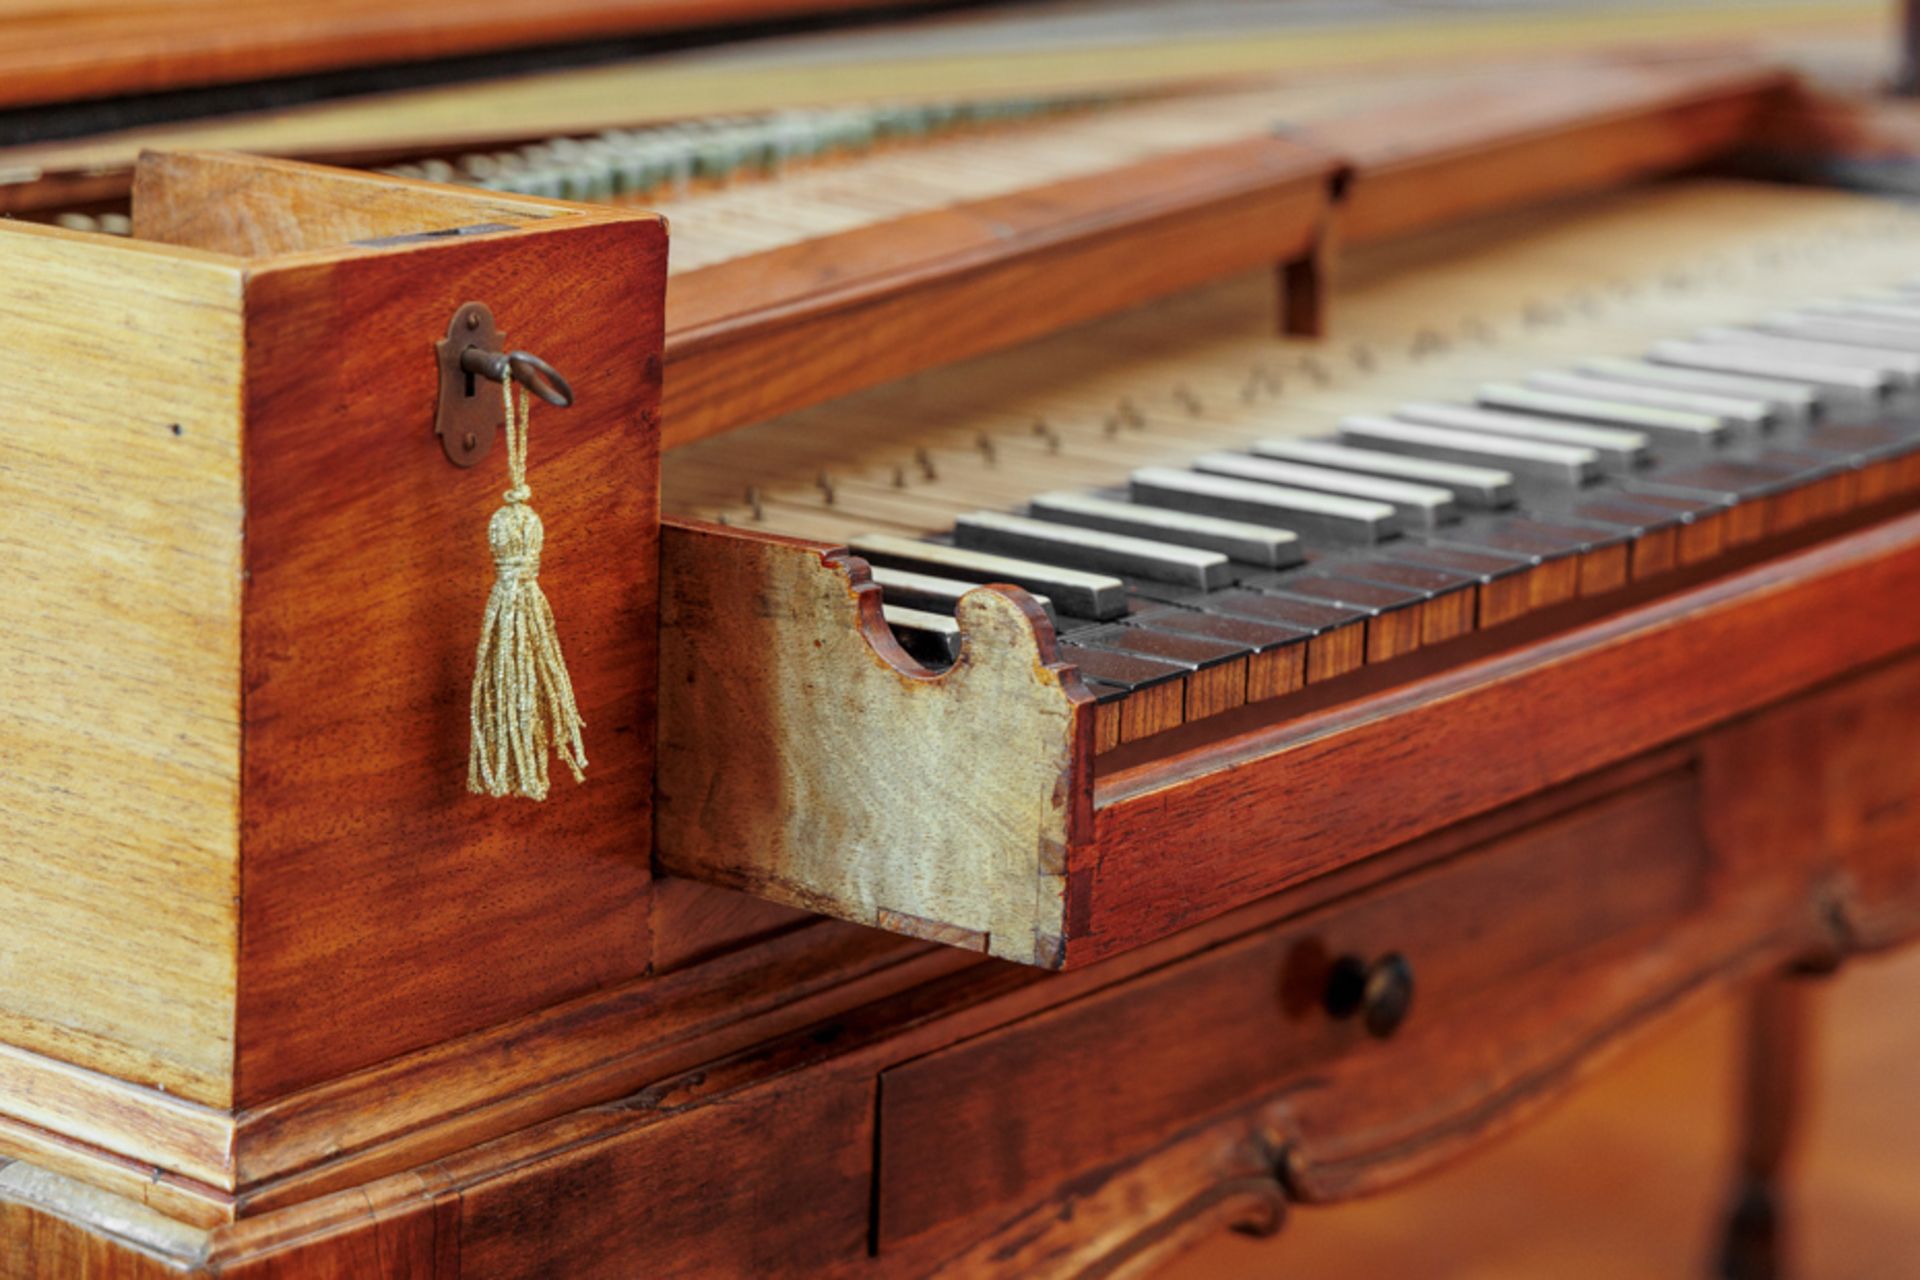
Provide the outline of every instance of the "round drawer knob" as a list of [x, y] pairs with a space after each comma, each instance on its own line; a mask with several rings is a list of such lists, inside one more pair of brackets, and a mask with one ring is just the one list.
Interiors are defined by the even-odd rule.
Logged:
[[1358, 1015], [1369, 1035], [1383, 1039], [1389, 1037], [1401, 1026], [1410, 1010], [1414, 991], [1413, 972], [1405, 957], [1396, 952], [1383, 955], [1370, 964], [1354, 956], [1344, 956], [1335, 961], [1329, 974], [1324, 1005], [1333, 1017], [1343, 1019]]

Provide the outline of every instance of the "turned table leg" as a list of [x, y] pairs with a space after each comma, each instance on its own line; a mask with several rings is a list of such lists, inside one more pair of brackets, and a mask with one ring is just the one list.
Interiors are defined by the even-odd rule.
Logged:
[[1722, 1246], [1720, 1273], [1724, 1280], [1778, 1280], [1785, 1273], [1783, 1169], [1805, 1095], [1809, 984], [1804, 976], [1789, 972], [1768, 977], [1753, 990], [1747, 1012], [1740, 1146], [1735, 1192]]

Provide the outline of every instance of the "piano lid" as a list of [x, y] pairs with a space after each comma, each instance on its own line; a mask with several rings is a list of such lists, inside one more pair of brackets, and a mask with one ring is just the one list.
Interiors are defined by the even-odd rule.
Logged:
[[[488, 55], [514, 55], [516, 67], [526, 68], [531, 50], [594, 49], [598, 60], [660, 47], [660, 35], [751, 24], [788, 24], [848, 10], [910, 7], [926, 0], [537, 0], [471, 0], [455, 5], [423, 0], [334, 0], [296, 5], [277, 0], [58, 0], [46, 6], [0, 6], [0, 110], [257, 82], [336, 71], [464, 59], [463, 77], [503, 70]], [[409, 81], [390, 79], [361, 88], [401, 87]], [[650, 43], [609, 42], [610, 38], [652, 36]]]

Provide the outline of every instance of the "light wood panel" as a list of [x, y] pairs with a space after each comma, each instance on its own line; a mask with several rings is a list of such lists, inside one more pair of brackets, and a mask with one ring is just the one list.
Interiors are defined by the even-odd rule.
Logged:
[[234, 261], [9, 223], [0, 226], [0, 329], [8, 334], [5, 448], [0, 449], [0, 558], [6, 562], [10, 621], [0, 640], [0, 915], [8, 921], [0, 953], [0, 1039], [215, 1106], [228, 1102], [234, 1031], [240, 717], [242, 275]]
[[337, 248], [355, 242], [402, 235], [419, 235], [489, 224], [519, 226], [568, 212], [563, 207], [536, 199], [469, 190], [454, 190], [377, 175], [293, 165], [222, 153], [148, 153], [136, 171], [133, 192], [133, 233], [136, 237], [249, 258]]
[[903, 654], [880, 619], [877, 588], [818, 546], [669, 524], [662, 551], [662, 693], [658, 849], [666, 868], [787, 902], [1029, 963], [1047, 961], [1061, 943], [1069, 894], [1061, 859], [1087, 817], [1074, 779], [1086, 768], [1092, 699], [1053, 663], [1050, 629], [1029, 596], [1001, 587], [969, 593], [958, 612], [966, 647], [957, 665], [936, 677]]

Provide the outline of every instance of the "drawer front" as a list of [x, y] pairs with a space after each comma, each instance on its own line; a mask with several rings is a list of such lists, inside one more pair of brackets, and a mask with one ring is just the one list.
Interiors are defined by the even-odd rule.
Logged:
[[1722, 862], [1739, 865], [1748, 878], [1764, 878], [1770, 868], [1805, 864], [1822, 878], [1824, 903], [1836, 946], [1880, 947], [1902, 942], [1920, 933], [1920, 657], [1908, 657], [1745, 720], [1712, 735], [1705, 746], [1703, 779], [1711, 830]]
[[[1419, 1139], [1392, 1126], [1439, 1132], [1488, 1103], [1660, 986], [1660, 973], [1633, 960], [1703, 907], [1711, 880], [1692, 770], [1662, 775], [1364, 894], [883, 1073], [880, 1104], [879, 1241], [901, 1241], [955, 1218], [1040, 1193], [1076, 1173], [1124, 1157], [1197, 1120], [1283, 1091], [1300, 1100], [1297, 1121], [1340, 1162]], [[1379, 1123], [1340, 1094], [1340, 1110], [1319, 1107], [1328, 1078], [1366, 1068], [1384, 1099]], [[1393, 967], [1379, 962], [1397, 954], [1411, 973], [1413, 997], [1404, 1021], [1389, 1031]], [[1346, 974], [1372, 973], [1372, 991], [1351, 990], [1360, 1008], [1337, 1018], [1328, 1007]]]

